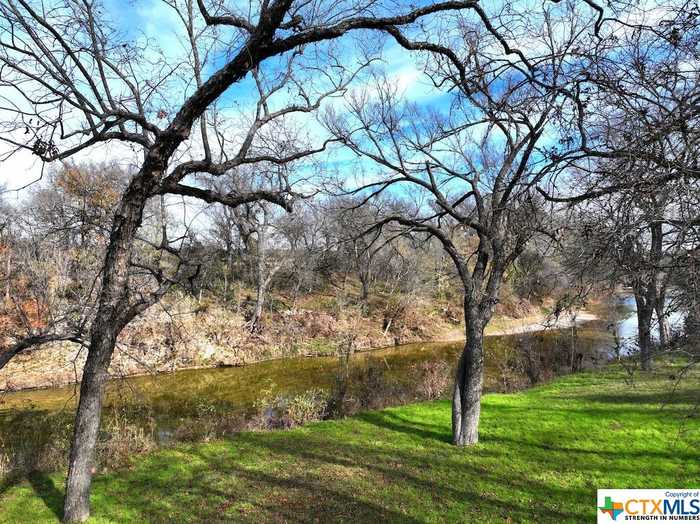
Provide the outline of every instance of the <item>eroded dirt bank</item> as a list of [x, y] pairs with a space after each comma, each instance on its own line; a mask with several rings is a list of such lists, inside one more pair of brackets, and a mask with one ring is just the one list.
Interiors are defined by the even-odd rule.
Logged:
[[[351, 309], [314, 310], [301, 307], [270, 315], [262, 333], [251, 333], [242, 315], [216, 306], [180, 300], [152, 310], [122, 334], [109, 371], [116, 377], [134, 376], [188, 369], [243, 365], [266, 360], [304, 355], [333, 355], [351, 340], [358, 352], [413, 342], [457, 341], [465, 338], [458, 311], [448, 306], [418, 303], [391, 312], [385, 308], [362, 315]], [[56, 344], [19, 355], [0, 372], [0, 390], [15, 390], [63, 386], [80, 380], [86, 349], [73, 344]], [[498, 314], [487, 328], [487, 335], [506, 335], [570, 326], [574, 320], [568, 315], [555, 322], [539, 310], [524, 306], [510, 315]], [[581, 311], [576, 318], [576, 323], [594, 319], [595, 315]]]

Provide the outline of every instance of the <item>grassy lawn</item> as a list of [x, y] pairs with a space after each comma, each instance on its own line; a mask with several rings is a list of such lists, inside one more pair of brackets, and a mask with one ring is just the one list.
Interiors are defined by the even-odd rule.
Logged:
[[[345, 420], [317, 423], [291, 431], [241, 434], [231, 440], [178, 447], [135, 458], [130, 468], [95, 477], [92, 499], [94, 522], [403, 522], [594, 522], [596, 488], [700, 488], [700, 417], [688, 417], [699, 396], [697, 376], [690, 378], [672, 395], [671, 367], [628, 386], [619, 370], [611, 368], [603, 372], [574, 375], [523, 393], [486, 395], [483, 403], [481, 441], [474, 449], [457, 449], [449, 444], [450, 406], [445, 400], [365, 413]], [[35, 476], [0, 490], [0, 522], [55, 522], [62, 509], [63, 473]]]

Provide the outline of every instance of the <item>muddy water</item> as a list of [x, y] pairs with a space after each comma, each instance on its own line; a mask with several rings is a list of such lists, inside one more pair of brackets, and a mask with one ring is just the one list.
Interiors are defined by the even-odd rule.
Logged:
[[[150, 406], [158, 423], [169, 427], [168, 419], [177, 418], [184, 407], [192, 408], [200, 398], [208, 403], [225, 405], [227, 410], [245, 411], [251, 408], [264, 392], [268, 395], [283, 394], [288, 395], [315, 388], [329, 389], [336, 382], [340, 360], [336, 357], [300, 357], [264, 362], [238, 367], [178, 371], [173, 373], [122, 379], [108, 383], [106, 406], [146, 403]], [[607, 322], [592, 321], [573, 329], [554, 330], [516, 335], [488, 336], [485, 343], [486, 365], [485, 388], [493, 392], [517, 388], [517, 384], [529, 380], [527, 366], [523, 364], [523, 351], [527, 352], [529, 362], [535, 366], [541, 377], [555, 375], [569, 369], [573, 360], [580, 360], [583, 367], [589, 367], [602, 360], [610, 345], [610, 336], [606, 329]], [[432, 361], [456, 362], [463, 345], [459, 342], [410, 344], [355, 354], [350, 359], [350, 368], [361, 368], [369, 365], [381, 367], [391, 379], [401, 383], [416, 380], [413, 371], [422, 363]], [[0, 418], [19, 411], [36, 411], [51, 412], [74, 409], [78, 387], [68, 387], [7, 393], [0, 397]]]
[[[345, 391], [340, 404], [345, 414], [357, 411], [448, 395], [455, 366], [463, 345], [459, 342], [411, 344], [354, 354], [345, 365], [340, 357], [305, 357], [263, 362], [242, 367], [193, 370], [115, 380], [108, 382], [102, 428], [98, 449], [98, 463], [107, 467], [124, 465], [132, 455], [172, 441], [197, 441], [234, 433], [248, 427], [280, 427], [276, 399], [288, 400], [319, 392], [324, 412], [330, 411], [339, 390]], [[605, 321], [593, 321], [571, 328], [502, 336], [488, 336], [485, 341], [485, 390], [490, 391], [515, 391], [576, 369], [591, 368], [608, 361], [614, 344], [611, 330], [633, 313], [623, 304], [596, 312]], [[72, 420], [77, 398], [77, 386], [0, 394], [0, 480], [36, 470], [53, 470], [64, 468], [72, 431]], [[436, 395], [436, 382], [441, 385]]]

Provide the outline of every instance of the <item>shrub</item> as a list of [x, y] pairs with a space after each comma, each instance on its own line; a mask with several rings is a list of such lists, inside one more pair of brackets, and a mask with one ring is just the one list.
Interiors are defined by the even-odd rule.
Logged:
[[325, 391], [320, 389], [311, 389], [288, 399], [285, 406], [285, 415], [288, 421], [290, 427], [301, 425], [313, 421], [323, 419], [327, 410], [329, 394]]
[[330, 396], [327, 391], [320, 389], [311, 389], [291, 396], [283, 395], [271, 395], [271, 388], [262, 392], [260, 399], [255, 404], [255, 413], [248, 423], [248, 428], [261, 430], [270, 429], [293, 428], [314, 421], [324, 419], [328, 412]]
[[433, 360], [422, 362], [414, 366], [417, 373], [417, 393], [421, 399], [434, 400], [442, 398], [448, 390], [453, 378], [452, 367], [444, 360]]
[[357, 367], [351, 368], [349, 382], [355, 401], [354, 411], [361, 409], [378, 409], [386, 406], [392, 401], [397, 403], [398, 391], [397, 384], [390, 380], [387, 374], [387, 365], [382, 361], [372, 358], [368, 358], [365, 364]]

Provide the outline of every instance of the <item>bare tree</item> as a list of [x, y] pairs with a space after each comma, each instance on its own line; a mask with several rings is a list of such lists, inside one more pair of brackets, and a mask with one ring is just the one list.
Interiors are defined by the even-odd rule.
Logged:
[[118, 169], [108, 166], [98, 167], [67, 165], [51, 173], [47, 182], [34, 189], [22, 203], [17, 205], [16, 215], [7, 215], [13, 218], [11, 232], [5, 245], [7, 258], [3, 303], [0, 309], [11, 327], [5, 334], [12, 340], [5, 343], [5, 350], [0, 355], [0, 367], [4, 366], [14, 355], [33, 346], [48, 342], [69, 341], [83, 343], [82, 337], [93, 316], [96, 298], [96, 286], [100, 263], [108, 238], [113, 209], [118, 197], [118, 180], [122, 178]]
[[542, 193], [549, 200], [583, 207], [576, 219], [582, 232], [580, 267], [590, 266], [598, 256], [599, 276], [630, 285], [635, 295], [639, 330], [639, 344], [642, 368], [651, 369], [652, 319], [656, 315], [661, 345], [668, 341], [667, 290], [677, 265], [677, 257], [688, 249], [690, 225], [681, 218], [698, 190], [698, 142], [700, 138], [699, 115], [695, 102], [698, 96], [697, 44], [700, 38], [697, 5], [683, 2], [669, 6], [667, 18], [659, 24], [646, 25], [643, 12], [631, 11], [643, 21], [631, 23], [616, 19], [612, 27], [617, 27], [620, 35], [599, 41], [595, 52], [588, 55], [588, 66], [579, 86], [579, 103], [584, 107], [579, 122], [582, 155], [562, 162], [563, 183], [558, 198]]
[[381, 202], [373, 202], [366, 205], [360, 205], [362, 201], [358, 199], [338, 198], [325, 209], [330, 215], [330, 225], [333, 229], [333, 234], [342, 258], [346, 261], [348, 271], [356, 274], [360, 284], [360, 300], [366, 305], [370, 295], [371, 287], [378, 275], [381, 250], [383, 243], [376, 244], [379, 239], [379, 233], [371, 236], [363, 234], [377, 221], [381, 207]]
[[12, 272], [13, 254], [11, 245], [13, 236], [12, 231], [12, 225], [14, 221], [14, 210], [5, 201], [3, 197], [4, 195], [3, 187], [0, 185], [0, 250], [2, 251], [3, 261], [1, 267], [3, 276], [1, 281], [4, 300], [8, 303], [10, 296], [10, 284], [11, 280], [10, 276]]
[[679, 247], [684, 242], [673, 231], [664, 225], [671, 217], [671, 207], [668, 202], [670, 193], [668, 186], [661, 191], [645, 192], [640, 190], [623, 192], [580, 204], [570, 217], [569, 230], [576, 233], [568, 241], [566, 262], [570, 272], [579, 275], [581, 279], [598, 285], [602, 285], [613, 291], [621, 284], [631, 287], [635, 299], [638, 330], [638, 342], [640, 362], [643, 370], [651, 370], [653, 351], [652, 324], [656, 312], [660, 343], [666, 345], [666, 332], [665, 313], [666, 291], [673, 274], [674, 261]]
[[[398, 13], [394, 5], [278, 0], [236, 8], [216, 4], [214, 11], [202, 0], [165, 1], [183, 23], [183, 41], [190, 43], [188, 56], [178, 59], [158, 55], [147, 42], [130, 43], [122, 38], [101, 4], [87, 0], [61, 0], [48, 7], [30, 0], [8, 0], [0, 6], [0, 65], [3, 71], [0, 88], [3, 104], [2, 140], [16, 150], [29, 150], [46, 162], [60, 161], [109, 141], [137, 151], [135, 172], [130, 176], [117, 204], [102, 268], [96, 312], [87, 337], [88, 355], [83, 374], [69, 463], [64, 520], [81, 522], [88, 518], [93, 455], [98, 434], [104, 383], [118, 335], [129, 322], [157, 301], [174, 285], [190, 278], [197, 269], [182, 258], [184, 237], [171, 238], [164, 232], [155, 247], [160, 254], [147, 263], [132, 260], [147, 202], [162, 195], [177, 195], [233, 207], [263, 200], [290, 210], [292, 191], [288, 180], [279, 180], [275, 187], [259, 188], [251, 192], [222, 194], [197, 184], [194, 175], [215, 177], [243, 165], [261, 163], [284, 164], [298, 160], [324, 148], [324, 144], [279, 156], [274, 143], [259, 139], [272, 123], [296, 113], [308, 113], [318, 107], [320, 95], [310, 95], [300, 82], [295, 83], [295, 103], [267, 111], [272, 104], [264, 95], [240, 141], [230, 141], [206, 112], [235, 84], [240, 83], [269, 58], [284, 56], [288, 64], [299, 58], [302, 47], [334, 39], [357, 29], [391, 30], [435, 13], [476, 7], [474, 2], [453, 0], [425, 5]], [[133, 270], [139, 270], [139, 283], [151, 282], [133, 292]], [[175, 72], [185, 63], [190, 71], [181, 82]], [[222, 147], [219, 155], [210, 149], [215, 136]], [[343, 84], [328, 78], [333, 93]], [[205, 76], [204, 60], [214, 72]]]
[[299, 203], [293, 215], [288, 214], [281, 217], [276, 226], [277, 231], [289, 248], [288, 255], [289, 261], [282, 272], [293, 291], [293, 304], [295, 304], [301, 293], [321, 288], [324, 284], [325, 268], [323, 264], [324, 256], [330, 248], [325, 233], [328, 217], [323, 207], [314, 199], [307, 199]]
[[[538, 50], [533, 59], [511, 49], [501, 35], [491, 26], [482, 27], [463, 22], [457, 39], [452, 39], [449, 46], [410, 39], [397, 29], [390, 33], [406, 49], [428, 52], [426, 70], [436, 87], [455, 93], [448, 114], [423, 111], [410, 104], [400, 102], [395, 89], [380, 77], [373, 94], [356, 95], [345, 114], [331, 113], [327, 125], [344, 145], [383, 168], [385, 175], [378, 181], [353, 190], [368, 201], [385, 191], [409, 191], [423, 197], [411, 214], [389, 215], [378, 222], [377, 227], [401, 226], [406, 231], [427, 233], [437, 239], [455, 264], [463, 290], [466, 343], [458, 364], [453, 397], [452, 414], [453, 443], [463, 446], [477, 443], [483, 373], [483, 332], [493, 313], [505, 272], [510, 268], [533, 236], [546, 228], [543, 200], [534, 189], [566, 155], [552, 152], [548, 132], [562, 133], [563, 114], [576, 113], [575, 79], [579, 65], [569, 66], [570, 50], [592, 38], [587, 20], [565, 10], [558, 19], [549, 10], [529, 21], [525, 15], [514, 15], [522, 25], [499, 18], [499, 27], [525, 27], [519, 38]], [[519, 58], [513, 60], [498, 53], [501, 45]], [[580, 149], [572, 139], [564, 144], [572, 151]], [[567, 27], [553, 39], [553, 26]]]
[[247, 239], [244, 243], [249, 256], [252, 260], [253, 270], [253, 278], [256, 294], [253, 310], [249, 318], [250, 330], [254, 332], [260, 331], [264, 307], [269, 286], [277, 273], [288, 261], [286, 254], [282, 253], [275, 257], [273, 250], [279, 250], [281, 246], [275, 242], [273, 210], [263, 202], [244, 206], [236, 211], [236, 226], [240, 232], [241, 237]]

